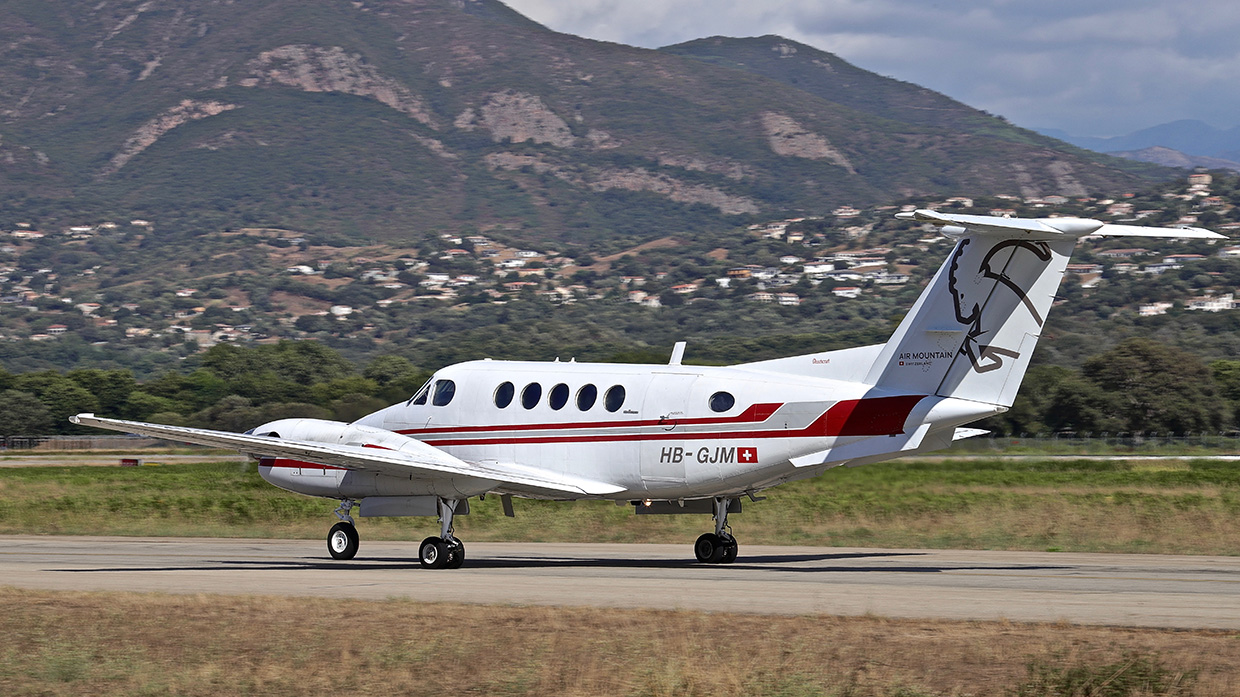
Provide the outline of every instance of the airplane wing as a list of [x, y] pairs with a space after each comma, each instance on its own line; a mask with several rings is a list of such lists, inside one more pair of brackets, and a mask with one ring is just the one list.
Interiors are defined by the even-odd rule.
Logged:
[[293, 440], [262, 436], [98, 417], [88, 412], [70, 417], [71, 423], [171, 440], [237, 450], [251, 455], [295, 459], [349, 469], [403, 477], [417, 476], [428, 477], [459, 476], [494, 481], [498, 483], [569, 493], [601, 496], [625, 491], [624, 487], [525, 466], [509, 466], [498, 463], [479, 464], [466, 462], [440, 449], [413, 439], [401, 450], [352, 445]]
[[1112, 224], [1096, 220], [1076, 218], [1005, 218], [999, 217], [941, 213], [931, 210], [919, 209], [915, 211], [895, 214], [897, 218], [943, 226], [956, 226], [983, 233], [1000, 234], [1020, 231], [1054, 237], [1078, 237], [1087, 235], [1106, 236], [1128, 236], [1158, 238], [1200, 239], [1228, 239], [1223, 235], [1202, 228], [1183, 226], [1174, 228]]

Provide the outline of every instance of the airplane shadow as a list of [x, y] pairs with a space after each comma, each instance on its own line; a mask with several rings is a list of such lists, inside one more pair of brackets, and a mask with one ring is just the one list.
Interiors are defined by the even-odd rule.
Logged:
[[[939, 573], [951, 571], [1016, 571], [1059, 570], [1071, 567], [1043, 565], [926, 565], [866, 565], [850, 566], [828, 563], [856, 559], [875, 559], [925, 556], [918, 552], [875, 552], [867, 553], [760, 555], [739, 557], [736, 562], [726, 565], [703, 565], [692, 559], [629, 559], [607, 558], [498, 556], [467, 559], [464, 570], [482, 571], [491, 570], [592, 568], [631, 569], [664, 569], [741, 570], [807, 573]], [[195, 565], [171, 566], [57, 569], [68, 573], [215, 571], [224, 570], [303, 570], [310, 571], [343, 570], [358, 571], [404, 569], [422, 570], [417, 559], [394, 557], [341, 561], [303, 557], [289, 560], [226, 560]]]

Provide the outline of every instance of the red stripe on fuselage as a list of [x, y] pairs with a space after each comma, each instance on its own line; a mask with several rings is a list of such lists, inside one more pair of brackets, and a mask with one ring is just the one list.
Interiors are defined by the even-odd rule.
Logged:
[[677, 425], [717, 425], [737, 423], [759, 423], [766, 420], [783, 405], [779, 403], [754, 404], [743, 412], [733, 417], [705, 417], [686, 419], [672, 419], [584, 422], [528, 424], [500, 424], [476, 426], [443, 427], [419, 429], [401, 429], [394, 432], [404, 435], [415, 436], [444, 433], [457, 434], [504, 431], [558, 430], [594, 428], [661, 426], [671, 422]]
[[[903, 432], [904, 423], [917, 403], [924, 399], [924, 394], [842, 401], [835, 404], [803, 429], [780, 429], [679, 433], [675, 432], [518, 437], [474, 438], [424, 440], [428, 445], [440, 446], [618, 442], [672, 440], [750, 439], [895, 435]], [[658, 425], [659, 421], [621, 422], [625, 426]], [[517, 430], [506, 427], [472, 427], [471, 431], [483, 428], [495, 430]], [[685, 420], [678, 423], [686, 423], [699, 420]], [[575, 428], [584, 427], [579, 424], [571, 424]], [[467, 429], [452, 431], [459, 434]]]
[[293, 468], [310, 469], [333, 470], [345, 470], [346, 468], [315, 463], [292, 459], [280, 458], [261, 458], [259, 462], [259, 466], [264, 466], [276, 468]]

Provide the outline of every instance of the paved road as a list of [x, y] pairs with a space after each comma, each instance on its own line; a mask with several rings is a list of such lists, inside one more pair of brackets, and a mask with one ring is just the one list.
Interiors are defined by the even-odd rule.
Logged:
[[331, 561], [322, 541], [0, 536], [0, 584], [44, 589], [230, 593], [379, 599], [401, 597], [430, 601], [712, 610], [784, 614], [871, 614], [894, 617], [1074, 622], [1082, 624], [1240, 629], [1240, 558], [1176, 556], [742, 546], [739, 560], [731, 566], [705, 566], [689, 562], [689, 545], [620, 545], [471, 543], [465, 569], [436, 571], [420, 570], [414, 558], [417, 543], [363, 542], [359, 557], [349, 562]]

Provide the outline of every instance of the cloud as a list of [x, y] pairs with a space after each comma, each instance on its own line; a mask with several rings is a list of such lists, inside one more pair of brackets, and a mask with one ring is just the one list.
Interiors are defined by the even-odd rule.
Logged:
[[863, 68], [932, 88], [973, 106], [1003, 115], [1019, 125], [1060, 128], [1081, 135], [1115, 135], [1178, 119], [1194, 117], [1224, 128], [1240, 124], [1240, 41], [1240, 4], [1230, 0], [1204, 0], [1182, 4], [1167, 0], [1043, 0], [993, 0], [926, 3], [918, 0], [655, 0], [510, 0], [511, 7], [555, 30], [593, 38], [651, 48], [713, 35], [746, 36], [777, 34], [829, 51]]

